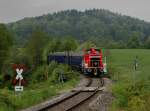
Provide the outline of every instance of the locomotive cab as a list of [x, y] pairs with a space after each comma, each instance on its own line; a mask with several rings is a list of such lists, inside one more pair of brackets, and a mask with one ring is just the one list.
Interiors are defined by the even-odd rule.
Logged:
[[103, 64], [102, 57], [102, 53], [101, 49], [100, 49], [90, 48], [92, 49], [85, 50], [83, 56], [82, 65], [82, 69], [84, 73], [84, 74], [91, 75], [100, 76], [103, 72], [104, 69]]

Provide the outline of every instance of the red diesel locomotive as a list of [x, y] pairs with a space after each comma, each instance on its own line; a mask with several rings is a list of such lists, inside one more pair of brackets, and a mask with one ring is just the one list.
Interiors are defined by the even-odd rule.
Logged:
[[106, 65], [107, 64], [103, 63], [102, 50], [100, 49], [90, 48], [92, 49], [85, 50], [83, 55], [82, 64], [82, 70], [85, 75], [91, 75], [100, 76], [106, 73]]

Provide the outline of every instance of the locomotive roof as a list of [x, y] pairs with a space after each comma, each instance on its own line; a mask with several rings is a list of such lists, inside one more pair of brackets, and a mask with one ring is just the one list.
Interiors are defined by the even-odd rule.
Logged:
[[[51, 53], [48, 55], [53, 55], [62, 56], [66, 56], [67, 54], [67, 52], [53, 52], [55, 53]], [[71, 52], [73, 51], [69, 52], [69, 56], [82, 56], [83, 54], [83, 52]]]

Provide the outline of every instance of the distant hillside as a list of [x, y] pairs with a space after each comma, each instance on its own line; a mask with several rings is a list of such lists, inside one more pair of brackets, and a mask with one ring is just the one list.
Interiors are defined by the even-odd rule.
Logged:
[[97, 39], [103, 39], [107, 40], [111, 39], [117, 41], [127, 41], [131, 36], [133, 32], [138, 32], [140, 36], [141, 41], [144, 41], [149, 35], [150, 37], [150, 23], [134, 18], [128, 16], [124, 16], [116, 13], [113, 13], [107, 10], [99, 9], [93, 9], [91, 10], [87, 10], [83, 12], [75, 10], [68, 10], [55, 13], [51, 14], [43, 15], [38, 17], [30, 18], [26, 18], [22, 20], [12, 23], [7, 24], [8, 29], [13, 33], [14, 33], [18, 40], [26, 40], [29, 36], [33, 30], [37, 29], [37, 28], [49, 34], [49, 36], [56, 37], [72, 36], [78, 39], [83, 40], [89, 39], [93, 37]]

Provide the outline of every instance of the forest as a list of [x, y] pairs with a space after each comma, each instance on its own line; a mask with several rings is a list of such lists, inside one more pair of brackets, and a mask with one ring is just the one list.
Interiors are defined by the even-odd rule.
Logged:
[[113, 48], [149, 48], [150, 40], [150, 23], [134, 18], [116, 13], [111, 12], [107, 10], [101, 9], [93, 9], [89, 10], [81, 11], [74, 10], [70, 10], [62, 11], [36, 17], [29, 18], [25, 18], [19, 21], [12, 23], [6, 24], [7, 27], [11, 33], [13, 33], [17, 40], [19, 45], [21, 45], [25, 43], [28, 39], [33, 30], [38, 29], [46, 33], [51, 37], [63, 38], [67, 36], [71, 36], [76, 39], [81, 43], [87, 40], [94, 42], [100, 47]]

